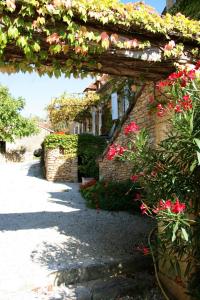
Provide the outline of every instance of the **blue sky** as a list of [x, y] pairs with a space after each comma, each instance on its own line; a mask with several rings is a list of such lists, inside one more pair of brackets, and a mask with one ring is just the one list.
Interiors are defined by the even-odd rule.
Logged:
[[[93, 80], [89, 77], [83, 80], [71, 78], [67, 79], [63, 76], [57, 79], [46, 76], [39, 77], [36, 73], [30, 74], [21, 74], [23, 73], [7, 75], [0, 73], [0, 84], [8, 87], [11, 93], [15, 97], [22, 96], [26, 101], [26, 106], [22, 114], [26, 116], [35, 115], [45, 117], [45, 113], [44, 109], [53, 97], [57, 97], [65, 92], [74, 93], [81, 93]], [[155, 7], [157, 11], [162, 12], [165, 6], [165, 0], [146, 0], [145, 3]], [[129, 0], [124, 0], [123, 3], [132, 2]]]

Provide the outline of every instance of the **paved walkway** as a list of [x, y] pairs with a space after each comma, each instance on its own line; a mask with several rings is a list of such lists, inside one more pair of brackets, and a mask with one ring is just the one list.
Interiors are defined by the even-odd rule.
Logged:
[[[0, 164], [0, 171], [1, 186], [0, 203], [0, 300], [29, 300], [35, 297], [31, 292], [42, 286], [48, 286], [49, 282], [48, 276], [51, 272], [62, 269], [74, 264], [101, 260], [103, 259], [110, 260], [133, 254], [134, 245], [146, 238], [144, 232], [148, 232], [149, 223], [138, 216], [134, 216], [127, 213], [112, 213], [101, 211], [98, 214], [97, 211], [86, 208], [84, 202], [78, 191], [78, 184], [69, 183], [53, 183], [45, 181], [40, 175], [40, 170], [39, 163], [33, 163], [11, 164]], [[58, 297], [50, 299], [62, 299]]]

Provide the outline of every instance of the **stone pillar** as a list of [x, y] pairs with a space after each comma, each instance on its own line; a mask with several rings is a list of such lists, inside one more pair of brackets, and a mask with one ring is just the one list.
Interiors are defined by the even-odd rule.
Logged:
[[96, 135], [96, 109], [94, 108], [92, 108], [92, 131], [93, 135]]
[[100, 106], [99, 111], [99, 127], [98, 125], [99, 133], [97, 134], [101, 135], [102, 131], [102, 109]]
[[80, 134], [80, 124], [78, 122], [77, 126], [78, 128], [78, 132], [76, 133]]
[[77, 182], [78, 180], [78, 159], [76, 154], [66, 154], [58, 148], [56, 149], [45, 149], [45, 163], [46, 179], [49, 181], [66, 181]]

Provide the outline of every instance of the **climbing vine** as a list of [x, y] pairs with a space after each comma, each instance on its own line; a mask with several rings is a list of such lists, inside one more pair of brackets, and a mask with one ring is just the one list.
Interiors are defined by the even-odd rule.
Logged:
[[[192, 53], [198, 55], [199, 51], [198, 46], [200, 42], [200, 22], [188, 19], [180, 13], [174, 16], [168, 14], [161, 16], [151, 7], [141, 2], [124, 4], [121, 3], [116, 0], [94, 0], [90, 1], [82, 0], [40, 0], [5, 0], [0, 2], [0, 42], [1, 70], [9, 73], [21, 70], [30, 72], [36, 69], [41, 75], [45, 73], [50, 75], [60, 76], [61, 72], [68, 76], [73, 73], [75, 77], [80, 75], [84, 76], [86, 71], [92, 66], [97, 70], [101, 70], [102, 64], [96, 60], [98, 55], [111, 49], [130, 49], [135, 50], [148, 48], [156, 43], [162, 52], [164, 56], [171, 56], [176, 57], [184, 53], [184, 48], [183, 43], [186, 42], [193, 45], [189, 49]], [[180, 42], [178, 43], [173, 42], [176, 37]], [[157, 36], [159, 36], [162, 42], [158, 42]], [[115, 32], [113, 32], [113, 24], [115, 28]]]
[[52, 99], [51, 103], [47, 106], [48, 117], [51, 123], [52, 127], [56, 130], [65, 130], [69, 127], [70, 123], [74, 121], [81, 122], [86, 118], [90, 118], [90, 110], [91, 106], [94, 106], [98, 104], [100, 100], [100, 98], [97, 94], [92, 92], [87, 92], [84, 96], [80, 97], [77, 96], [79, 95], [70, 95], [65, 93], [59, 97], [57, 98]]

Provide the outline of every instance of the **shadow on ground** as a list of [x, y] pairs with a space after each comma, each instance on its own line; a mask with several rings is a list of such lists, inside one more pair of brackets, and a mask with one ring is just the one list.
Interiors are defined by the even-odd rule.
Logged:
[[[13, 213], [4, 213], [0, 214], [0, 231], [11, 231], [38, 230], [38, 237], [40, 234], [44, 235], [36, 247], [32, 250], [31, 259], [45, 267], [49, 270], [56, 270], [64, 268], [68, 265], [78, 260], [79, 262], [87, 260], [97, 260], [103, 257], [109, 259], [116, 256], [131, 255], [134, 253], [134, 245], [140, 242], [146, 242], [148, 232], [152, 226], [150, 221], [139, 216], [134, 216], [124, 212], [118, 213], [112, 213], [103, 211], [99, 213], [95, 210], [89, 209], [85, 207], [84, 201], [79, 194], [77, 184], [68, 184], [62, 185], [49, 183], [44, 181], [47, 187], [51, 186], [51, 191], [46, 192], [49, 197], [46, 202], [45, 211]], [[27, 176], [41, 178], [41, 169], [39, 163], [35, 163], [27, 167]], [[48, 236], [45, 238], [46, 231], [42, 232], [39, 231], [44, 229], [52, 230], [52, 238]], [[56, 191], [60, 187], [62, 191]], [[54, 239], [54, 235], [58, 240]]]
[[43, 169], [42, 165], [40, 161], [36, 161], [38, 162], [31, 163], [31, 164], [27, 166], [27, 176], [41, 178], [39, 179], [44, 179]]

